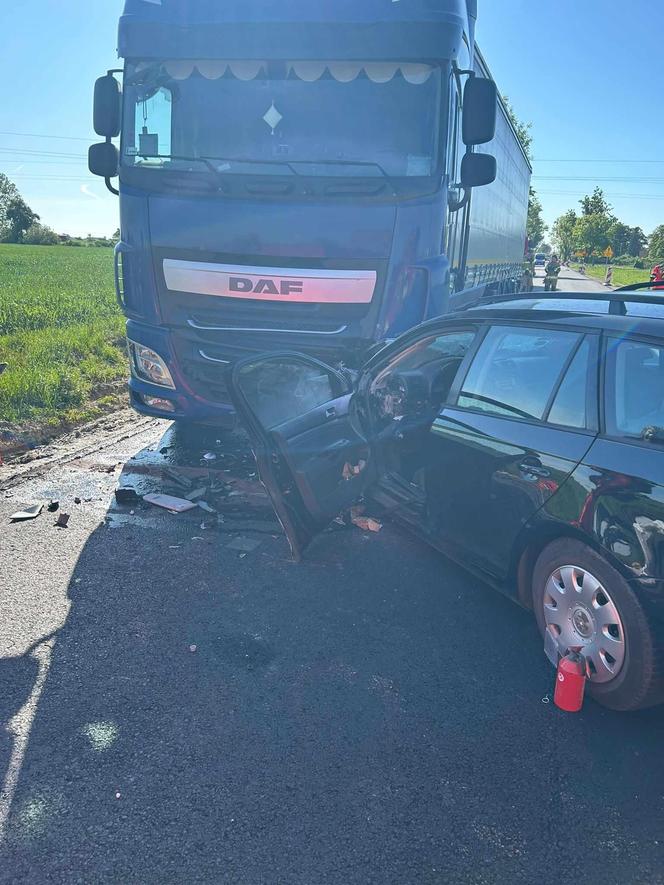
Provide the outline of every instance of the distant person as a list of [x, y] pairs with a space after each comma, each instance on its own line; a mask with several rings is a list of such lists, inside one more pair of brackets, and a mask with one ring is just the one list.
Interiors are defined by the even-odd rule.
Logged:
[[545, 268], [545, 272], [544, 287], [545, 291], [556, 291], [558, 278], [561, 268], [560, 262], [556, 254], [552, 254], [550, 259]]
[[654, 283], [661, 283], [661, 285], [654, 285], [652, 289], [659, 290], [664, 290], [664, 267], [660, 264], [656, 264], [652, 269], [650, 275], [650, 281]]
[[535, 272], [534, 255], [532, 251], [528, 251], [524, 257], [522, 268], [521, 291], [526, 292], [532, 291]]

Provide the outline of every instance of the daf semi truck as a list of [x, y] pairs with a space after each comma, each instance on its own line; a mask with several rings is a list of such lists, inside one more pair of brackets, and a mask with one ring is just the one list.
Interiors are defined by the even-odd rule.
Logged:
[[483, 293], [511, 291], [519, 284], [525, 239], [531, 167], [475, 41], [476, 0], [133, 0], [127, 0], [119, 26], [119, 68], [99, 78], [95, 87], [94, 128], [104, 140], [90, 147], [89, 166], [119, 198], [121, 239], [115, 253], [117, 298], [126, 317], [131, 367], [130, 392], [134, 408], [151, 415], [223, 425], [234, 420], [224, 381], [224, 368], [241, 356], [270, 349], [303, 351], [335, 365], [358, 366], [372, 347]]

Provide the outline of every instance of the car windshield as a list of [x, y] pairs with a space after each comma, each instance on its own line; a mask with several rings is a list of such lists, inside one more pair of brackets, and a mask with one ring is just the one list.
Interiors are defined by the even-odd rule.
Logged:
[[351, 176], [429, 177], [436, 169], [441, 69], [427, 65], [390, 62], [356, 62], [167, 61], [129, 64], [125, 79], [125, 127], [123, 137], [123, 164], [166, 169], [189, 168], [196, 158], [216, 159], [219, 173], [304, 174], [315, 176]]

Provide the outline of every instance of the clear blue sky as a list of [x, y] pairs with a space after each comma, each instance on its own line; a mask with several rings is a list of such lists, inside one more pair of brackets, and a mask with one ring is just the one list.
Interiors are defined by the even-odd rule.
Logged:
[[[605, 189], [619, 217], [627, 223], [641, 225], [647, 233], [664, 220], [664, 123], [661, 62], [664, 37], [664, 4], [659, 0], [557, 0], [556, 4], [521, 0], [479, 0], [478, 39], [501, 91], [508, 94], [520, 118], [533, 123], [535, 187], [540, 194], [548, 224], [597, 184]], [[117, 201], [86, 170], [85, 154], [91, 133], [91, 96], [94, 79], [115, 63], [117, 21], [124, 3], [120, 0], [4, 0], [0, 4], [0, 32], [4, 36], [0, 67], [0, 131], [65, 136], [74, 140], [0, 134], [0, 169], [13, 178], [32, 207], [55, 229], [76, 234], [110, 234], [117, 226]]]

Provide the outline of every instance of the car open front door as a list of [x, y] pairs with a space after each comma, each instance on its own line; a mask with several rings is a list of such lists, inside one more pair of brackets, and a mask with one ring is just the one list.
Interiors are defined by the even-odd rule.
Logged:
[[260, 476], [271, 498], [278, 517], [288, 537], [294, 558], [299, 559], [308, 544], [339, 512], [348, 507], [360, 496], [372, 478], [373, 466], [369, 445], [353, 411], [353, 388], [349, 380], [327, 365], [302, 354], [284, 352], [258, 355], [238, 361], [227, 372], [228, 387], [235, 407], [248, 432], [256, 456]]

